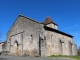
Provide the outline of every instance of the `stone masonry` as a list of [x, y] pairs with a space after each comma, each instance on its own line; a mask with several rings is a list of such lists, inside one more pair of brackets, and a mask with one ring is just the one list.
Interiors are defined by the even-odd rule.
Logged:
[[5, 42], [0, 42], [0, 52], [2, 52], [2, 46], [4, 43]]
[[9, 53], [7, 54], [12, 55], [17, 55], [21, 56], [21, 55], [36, 56], [41, 56], [45, 57], [43, 56], [58, 55], [77, 55], [77, 47], [73, 40], [73, 36], [71, 35], [58, 30], [58, 25], [55, 23], [54, 23], [50, 17], [47, 17], [45, 21], [43, 22], [45, 23], [41, 23], [34, 20], [25, 16], [21, 15], [20, 14], [10, 29], [7, 34], [7, 38], [6, 42], [3, 46], [3, 51], [8, 51]]

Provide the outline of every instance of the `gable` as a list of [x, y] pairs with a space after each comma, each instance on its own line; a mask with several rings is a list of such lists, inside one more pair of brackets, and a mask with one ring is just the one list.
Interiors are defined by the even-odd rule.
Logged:
[[[17, 32], [22, 32], [24, 30], [27, 29], [27, 28], [29, 29], [31, 25], [31, 27], [33, 28], [33, 27], [37, 27], [37, 28], [39, 27], [41, 23], [34, 20], [30, 18], [21, 15], [20, 14], [11, 27], [7, 34], [8, 35], [13, 32], [17, 33]], [[29, 28], [28, 28], [29, 27]]]
[[12, 31], [17, 24], [19, 19], [20, 19], [20, 14], [12, 25], [11, 27], [7, 33], [7, 36], [11, 31], [12, 33]]

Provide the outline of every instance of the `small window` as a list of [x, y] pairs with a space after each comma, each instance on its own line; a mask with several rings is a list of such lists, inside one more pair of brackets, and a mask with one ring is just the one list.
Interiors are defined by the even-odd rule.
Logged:
[[9, 38], [9, 42], [8, 42], [11, 46], [11, 38]]
[[33, 41], [33, 35], [30, 35], [31, 39], [31, 44]]
[[21, 34], [21, 38], [23, 39], [23, 34]]

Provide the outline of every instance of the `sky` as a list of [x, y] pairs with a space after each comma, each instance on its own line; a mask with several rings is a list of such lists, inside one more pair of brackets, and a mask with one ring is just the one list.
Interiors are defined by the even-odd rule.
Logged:
[[53, 21], [57, 24], [58, 24], [58, 28], [59, 30], [72, 35], [74, 36], [74, 39], [73, 39], [75, 43], [76, 43], [79, 48], [80, 44], [80, 0], [0, 0], [0, 33], [2, 33], [2, 36], [0, 38], [1, 41], [5, 41], [6, 39], [6, 35], [12, 25], [20, 13], [21, 14], [25, 16], [29, 17], [36, 20], [40, 22], [44, 22], [44, 21], [48, 15], [49, 16], [50, 16]]

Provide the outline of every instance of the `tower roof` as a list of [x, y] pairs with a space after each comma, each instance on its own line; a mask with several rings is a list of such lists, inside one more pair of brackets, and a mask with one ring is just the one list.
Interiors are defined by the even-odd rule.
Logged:
[[58, 24], [54, 23], [52, 19], [48, 16], [44, 22], [44, 26], [45, 25], [52, 23], [56, 25]]

